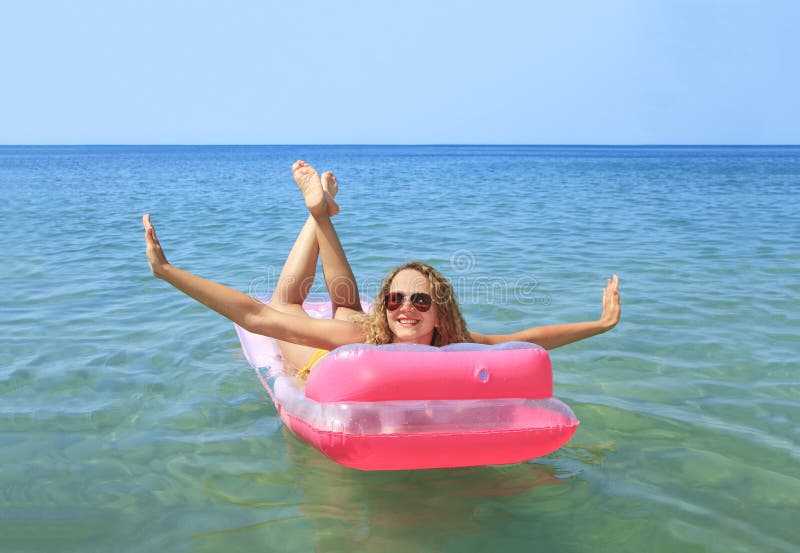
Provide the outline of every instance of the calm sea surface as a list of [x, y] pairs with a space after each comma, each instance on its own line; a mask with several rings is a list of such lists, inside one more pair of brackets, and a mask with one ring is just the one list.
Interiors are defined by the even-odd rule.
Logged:
[[[791, 552], [800, 550], [800, 147], [281, 147], [0, 147], [0, 247], [0, 552], [19, 551], [305, 551]], [[470, 328], [490, 332], [597, 318], [606, 276], [620, 274], [623, 320], [613, 332], [552, 351], [557, 395], [572, 407], [583, 423], [570, 444], [546, 458], [515, 465], [446, 470], [364, 473], [338, 466], [287, 433], [242, 355], [231, 323], [151, 277], [145, 261], [140, 216], [150, 212], [171, 263], [247, 292], [270, 289], [306, 213], [289, 168], [298, 157], [336, 173], [341, 184], [338, 228], [364, 292], [371, 293], [388, 268], [414, 257], [435, 264], [455, 282]]]

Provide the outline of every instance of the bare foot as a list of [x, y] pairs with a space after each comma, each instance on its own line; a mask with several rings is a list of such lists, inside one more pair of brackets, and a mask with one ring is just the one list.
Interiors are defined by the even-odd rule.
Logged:
[[307, 208], [312, 215], [316, 217], [329, 215], [326, 203], [326, 199], [319, 176], [314, 168], [305, 163], [304, 161], [298, 160], [292, 167], [292, 171], [295, 182], [303, 194]]
[[142, 220], [145, 231], [146, 253], [148, 263], [152, 273], [156, 278], [161, 278], [162, 272], [168, 263], [156, 235], [154, 227], [151, 223], [149, 214], [144, 214]]
[[326, 171], [321, 176], [321, 180], [323, 192], [326, 196], [326, 202], [328, 209], [328, 215], [332, 217], [338, 214], [340, 210], [338, 204], [334, 199], [334, 198], [338, 192], [338, 183], [332, 171]]

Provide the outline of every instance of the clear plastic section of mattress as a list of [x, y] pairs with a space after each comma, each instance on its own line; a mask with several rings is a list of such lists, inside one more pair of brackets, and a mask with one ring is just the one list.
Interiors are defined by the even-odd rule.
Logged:
[[285, 375], [281, 370], [257, 369], [260, 378], [268, 388], [275, 402], [284, 413], [301, 419], [319, 431], [366, 435], [389, 435], [417, 433], [457, 433], [541, 429], [570, 427], [578, 425], [577, 417], [568, 406], [555, 397], [534, 400], [521, 398], [466, 400], [414, 400], [396, 401], [319, 403], [306, 397], [303, 383], [295, 377]]

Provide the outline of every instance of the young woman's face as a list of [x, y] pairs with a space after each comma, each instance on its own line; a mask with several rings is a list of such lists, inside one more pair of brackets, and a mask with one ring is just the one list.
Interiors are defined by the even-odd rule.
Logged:
[[437, 325], [437, 305], [431, 301], [432, 292], [427, 278], [421, 273], [413, 269], [404, 269], [395, 275], [389, 288], [388, 299], [386, 303], [386, 312], [389, 328], [394, 336], [393, 343], [412, 343], [430, 345]]

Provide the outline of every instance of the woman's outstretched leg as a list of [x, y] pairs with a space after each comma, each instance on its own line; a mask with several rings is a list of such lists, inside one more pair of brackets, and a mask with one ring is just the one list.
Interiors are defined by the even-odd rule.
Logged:
[[[316, 232], [316, 221], [309, 215], [287, 257], [270, 300], [270, 305], [279, 311], [301, 316], [308, 316], [302, 306], [308, 295], [314, 281], [319, 254]], [[316, 349], [279, 340], [279, 346], [285, 362], [292, 369], [299, 372], [312, 358]], [[326, 186], [323, 192], [326, 202], [326, 209], [330, 210], [330, 215], [338, 214], [338, 206], [333, 198], [339, 189], [335, 186]], [[322, 175], [328, 180], [329, 172]]]
[[[314, 280], [320, 251], [318, 240], [318, 225], [313, 216], [309, 215], [288, 256], [275, 287], [270, 305], [283, 312], [304, 316], [308, 316], [302, 306], [307, 297]], [[302, 192], [314, 196], [314, 200], [326, 213], [327, 218], [337, 214], [339, 210], [334, 198], [338, 191], [338, 184], [332, 172], [324, 172], [321, 178], [297, 181]], [[315, 353], [314, 349], [287, 342], [278, 342], [284, 359], [289, 366], [299, 371], [311, 360]], [[326, 265], [323, 257], [323, 269], [330, 294], [332, 282], [342, 289], [355, 289], [355, 282], [348, 264], [347, 268], [352, 285], [342, 284], [347, 277], [334, 272]], [[334, 318], [348, 320], [354, 311], [336, 303], [336, 293], [331, 293]], [[308, 167], [304, 163], [298, 162], [295, 167]]]
[[322, 259], [323, 271], [327, 288], [331, 298], [335, 317], [349, 319], [354, 314], [362, 312], [359, 293], [356, 281], [330, 217], [333, 211], [330, 205], [331, 194], [325, 194], [325, 188], [336, 190], [337, 184], [332, 172], [324, 173], [322, 181], [314, 169], [303, 161], [299, 161], [294, 164], [292, 169], [295, 180], [303, 195], [307, 206], [316, 224], [316, 238], [319, 253]]
[[[292, 313], [303, 314], [302, 305], [306, 299], [314, 280], [319, 253], [319, 249], [316, 232], [316, 222], [310, 215], [301, 230], [285, 262], [274, 290], [271, 302], [275, 307]], [[337, 214], [339, 210], [334, 198], [338, 190], [338, 185], [332, 172], [325, 172], [322, 177], [322, 185], [328, 211], [330, 216]]]

